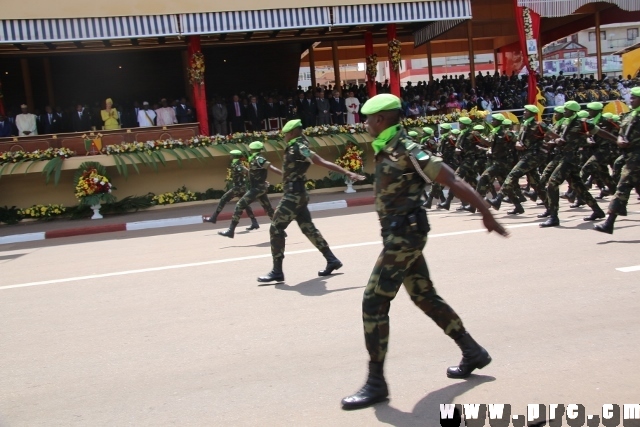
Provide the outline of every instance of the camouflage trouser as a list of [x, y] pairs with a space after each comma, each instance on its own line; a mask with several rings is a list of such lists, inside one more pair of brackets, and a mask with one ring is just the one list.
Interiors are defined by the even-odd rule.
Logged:
[[455, 173], [470, 185], [475, 188], [477, 183], [477, 174], [474, 168], [475, 160], [473, 159], [464, 159], [456, 170]]
[[621, 174], [622, 168], [623, 168], [626, 161], [627, 154], [622, 154], [616, 158], [613, 165], [613, 173], [612, 177], [614, 181], [615, 182], [619, 182]]
[[237, 204], [232, 218], [232, 222], [238, 223], [243, 210], [247, 209], [254, 201], [258, 200], [271, 220], [273, 217], [274, 211], [267, 194], [267, 186], [261, 186], [252, 188], [244, 194]]
[[372, 362], [383, 362], [387, 351], [389, 336], [389, 311], [391, 303], [403, 283], [413, 302], [426, 314], [451, 338], [456, 339], [465, 332], [461, 319], [447, 303], [437, 294], [430, 277], [423, 251], [427, 238], [426, 232], [412, 232], [404, 234], [383, 234], [383, 249], [377, 260], [364, 293], [363, 302], [363, 320], [366, 346]]
[[283, 259], [285, 248], [285, 230], [293, 220], [296, 220], [302, 232], [318, 250], [322, 252], [330, 247], [319, 231], [313, 224], [308, 207], [309, 196], [305, 191], [300, 193], [285, 193], [278, 205], [274, 213], [270, 229], [270, 236], [271, 250], [274, 261]]
[[561, 156], [554, 156], [549, 162], [545, 168], [541, 176], [539, 185], [546, 188], [548, 182], [553, 172], [561, 160]]
[[443, 189], [444, 187], [440, 184], [436, 182], [433, 182], [429, 193], [428, 195], [436, 199], [440, 198], [443, 194]]
[[[246, 192], [245, 188], [238, 187], [234, 187], [225, 193], [221, 198], [216, 209], [216, 213], [220, 213], [228, 202], [236, 198], [242, 198]], [[253, 219], [255, 217], [251, 208], [247, 204], [246, 211], [248, 216]]]
[[507, 196], [512, 200], [516, 200], [517, 198], [515, 191], [516, 187], [519, 187], [519, 181], [522, 176], [526, 175], [529, 183], [534, 189], [542, 200], [546, 200], [546, 193], [544, 187], [540, 186], [540, 178], [537, 169], [541, 162], [541, 158], [539, 154], [527, 153], [522, 156], [518, 162], [509, 173], [500, 191], [500, 193]]
[[500, 161], [494, 160], [490, 166], [483, 172], [479, 180], [477, 185], [476, 190], [480, 195], [484, 197], [489, 189], [493, 184], [495, 179], [500, 179], [504, 180], [509, 173], [511, 169], [510, 165], [504, 162]]
[[577, 198], [581, 199], [592, 209], [598, 207], [597, 203], [580, 178], [580, 169], [579, 165], [567, 161], [561, 160], [552, 173], [547, 185], [548, 203], [548, 209], [552, 215], [557, 216], [559, 207], [559, 187], [565, 180], [569, 181], [570, 187], [575, 193]]
[[632, 189], [637, 188], [640, 184], [640, 151], [628, 154], [626, 157], [626, 162], [622, 169], [620, 179], [617, 185], [615, 196], [610, 203], [609, 208], [609, 213], [619, 213], [619, 209], [625, 208], [628, 202]]
[[580, 174], [581, 179], [584, 181], [590, 176], [595, 180], [599, 179], [610, 189], [615, 188], [615, 183], [609, 172], [608, 166], [610, 155], [610, 150], [607, 148], [597, 148], [586, 162], [582, 168]]

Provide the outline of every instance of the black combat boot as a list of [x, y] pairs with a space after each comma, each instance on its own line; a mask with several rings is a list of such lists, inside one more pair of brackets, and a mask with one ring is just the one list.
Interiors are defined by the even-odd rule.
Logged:
[[383, 375], [383, 362], [369, 362], [369, 372], [367, 380], [364, 386], [359, 391], [352, 395], [342, 399], [342, 408], [346, 410], [365, 408], [379, 402], [386, 400], [388, 396], [388, 388]]
[[492, 196], [492, 198], [496, 198], [497, 197], [497, 193], [496, 191], [493, 183], [491, 183], [488, 189]]
[[618, 215], [616, 214], [610, 213], [607, 217], [607, 219], [603, 222], [594, 226], [594, 230], [605, 233], [612, 234], [613, 234], [615, 221]]
[[429, 194], [426, 201], [423, 205], [426, 209], [431, 209], [432, 207], [433, 197], [430, 192]]
[[213, 223], [215, 224], [217, 220], [219, 213], [220, 212], [216, 211], [209, 217], [205, 217], [203, 218], [203, 222], [208, 222]]
[[331, 275], [334, 270], [340, 269], [343, 265], [331, 251], [328, 247], [322, 253], [326, 260], [327, 264], [324, 270], [318, 271], [318, 276], [327, 276]]
[[527, 197], [533, 202], [536, 202], [538, 198], [536, 191], [532, 190], [533, 191], [524, 191], [523, 194]]
[[551, 214], [551, 213], [548, 208], [544, 212], [536, 216], [539, 218], [546, 218], [550, 216]]
[[574, 204], [573, 202], [570, 206], [570, 208], [578, 208], [582, 206], [586, 205], [586, 202], [579, 198], [578, 197]]
[[[524, 196], [521, 192], [517, 194], [517, 199], [519, 203], [523, 203], [527, 200], [525, 196]], [[514, 203], [515, 205], [515, 202]]]
[[223, 231], [218, 232], [218, 234], [226, 237], [233, 238], [234, 238], [235, 230], [236, 227], [238, 223], [236, 222], [231, 222], [231, 223], [228, 229]]
[[593, 209], [593, 211], [591, 215], [582, 219], [585, 221], [594, 221], [598, 219], [605, 218], [606, 215], [598, 205], [596, 205]]
[[604, 199], [604, 197], [611, 195], [611, 192], [605, 188], [602, 188], [599, 195], [595, 197], [595, 199], [600, 200]]
[[557, 215], [550, 215], [546, 221], [542, 223], [539, 224], [539, 227], [543, 228], [559, 226], [560, 223]]
[[247, 231], [251, 231], [257, 229], [261, 228], [260, 227], [255, 217], [253, 218], [251, 218], [251, 226], [246, 228]]
[[462, 359], [459, 365], [447, 368], [447, 377], [452, 378], [468, 378], [474, 369], [481, 369], [488, 365], [492, 360], [487, 351], [482, 347], [470, 336], [468, 332], [466, 332], [461, 337], [455, 340], [456, 343], [462, 351]]
[[450, 190], [446, 199], [445, 202], [439, 203], [437, 205], [438, 208], [449, 210], [450, 208], [451, 201], [453, 200], [454, 196], [452, 192]]
[[499, 193], [496, 198], [492, 199], [486, 199], [487, 201], [494, 209], [499, 210], [503, 199], [504, 198], [503, 194]]
[[462, 204], [457, 208], [456, 207], [456, 211], [465, 211], [471, 206], [469, 205], [465, 205], [464, 203]]
[[525, 211], [521, 204], [519, 202], [515, 202], [514, 205], [514, 209], [506, 212], [510, 215], [515, 215], [524, 213]]
[[267, 275], [258, 277], [257, 281], [265, 283], [274, 281], [279, 282], [284, 282], [285, 278], [282, 269], [282, 259], [278, 260], [274, 260], [273, 269]]
[[476, 208], [470, 205], [468, 205], [464, 207], [464, 210], [469, 212], [472, 213], [476, 213]]

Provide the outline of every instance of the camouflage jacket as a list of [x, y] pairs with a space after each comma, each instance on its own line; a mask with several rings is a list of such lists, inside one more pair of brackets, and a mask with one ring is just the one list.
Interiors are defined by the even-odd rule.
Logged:
[[423, 150], [429, 151], [435, 154], [438, 150], [437, 144], [438, 145], [433, 137], [426, 137], [421, 140], [420, 144]]
[[579, 149], [587, 146], [587, 136], [595, 134], [599, 129], [597, 126], [587, 120], [585, 120], [574, 117], [574, 118], [565, 120], [564, 127], [561, 136], [565, 143], [559, 147], [558, 151], [562, 154], [562, 160], [568, 162], [574, 163], [579, 160], [578, 151]]
[[536, 153], [541, 150], [545, 134], [548, 130], [548, 126], [544, 123], [537, 123], [534, 118], [528, 124], [524, 120], [521, 126], [518, 136], [518, 141], [522, 143], [527, 151]]
[[458, 148], [461, 152], [462, 161], [475, 161], [479, 154], [479, 150], [475, 144], [473, 135], [471, 135], [471, 129], [466, 129], [459, 134], [456, 144], [456, 148]]
[[509, 163], [514, 158], [515, 144], [515, 135], [510, 131], [500, 128], [496, 133], [492, 133], [491, 138], [491, 146], [490, 150], [491, 158], [498, 162]]
[[442, 135], [440, 144], [440, 148], [442, 155], [443, 162], [450, 166], [454, 164], [455, 160], [455, 145], [451, 144], [451, 139], [454, 135], [447, 133]]
[[640, 114], [633, 116], [633, 113], [626, 116], [622, 121], [618, 135], [625, 137], [630, 144], [629, 148], [626, 148], [625, 151], [630, 152], [640, 152]]
[[[409, 214], [421, 209], [422, 203], [421, 199], [427, 184], [422, 174], [434, 181], [442, 168], [442, 160], [428, 152], [421, 150], [420, 146], [408, 135], [403, 127], [398, 125], [399, 131], [375, 157], [375, 174], [374, 189], [376, 200], [376, 210], [380, 219], [387, 219], [392, 216]], [[420, 168], [418, 172], [410, 157], [414, 157]]]
[[249, 176], [250, 186], [253, 188], [261, 187], [266, 185], [266, 180], [270, 163], [265, 158], [260, 155], [258, 155], [251, 159], [249, 170]]
[[288, 146], [284, 154], [283, 175], [283, 183], [300, 182], [306, 182], [306, 171], [309, 169], [314, 152], [310, 150], [308, 140], [303, 136], [302, 136], [290, 141]]
[[232, 184], [234, 188], [238, 188], [245, 189], [247, 181], [246, 172], [245, 168], [240, 160], [233, 160], [230, 166], [231, 172], [231, 176]]

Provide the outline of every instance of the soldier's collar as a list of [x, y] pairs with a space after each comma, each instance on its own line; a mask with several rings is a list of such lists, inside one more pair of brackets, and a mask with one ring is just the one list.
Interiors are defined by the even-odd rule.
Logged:
[[291, 139], [288, 143], [288, 146], [291, 146], [298, 142], [299, 139], [303, 138], [302, 134], [301, 136]]
[[394, 150], [396, 144], [389, 144], [401, 131], [404, 135], [404, 131], [401, 124], [397, 124], [399, 125], [394, 125], [388, 128], [383, 131], [376, 137], [372, 143], [372, 148], [374, 149], [374, 153], [377, 154], [384, 149], [388, 153], [392, 153]]

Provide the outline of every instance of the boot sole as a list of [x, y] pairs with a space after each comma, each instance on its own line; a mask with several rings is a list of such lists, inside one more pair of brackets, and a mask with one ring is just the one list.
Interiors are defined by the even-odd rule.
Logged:
[[318, 276], [322, 277], [329, 276], [333, 273], [333, 271], [339, 270], [343, 265], [341, 262], [340, 265], [334, 268], [332, 268], [328, 273], [326, 270], [319, 272], [318, 271]]
[[467, 374], [467, 375], [463, 376], [451, 375], [447, 370], [447, 376], [448, 378], [459, 379], [463, 379], [467, 378], [472, 374], [475, 369], [482, 369], [488, 365], [492, 362], [492, 360], [491, 356], [487, 354], [487, 359], [484, 360], [475, 366], [476, 367]]
[[378, 403], [384, 402], [389, 400], [388, 396], [384, 396], [386, 397], [379, 397], [364, 403], [348, 404], [342, 403], [342, 409], [346, 411], [361, 409], [363, 409], [374, 405]]
[[611, 230], [611, 231], [600, 228], [594, 226], [594, 230], [599, 232], [608, 234], [612, 235], [613, 234], [613, 230]]

